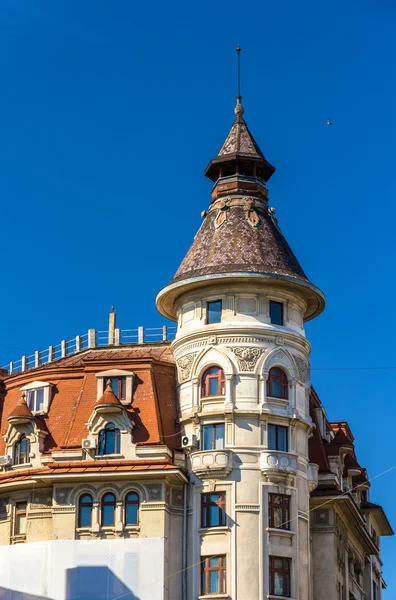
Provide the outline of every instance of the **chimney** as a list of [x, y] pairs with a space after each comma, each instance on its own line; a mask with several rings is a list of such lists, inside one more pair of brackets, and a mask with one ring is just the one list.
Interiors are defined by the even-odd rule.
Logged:
[[111, 307], [109, 316], [109, 320], [108, 341], [108, 345], [114, 345], [115, 343], [115, 339], [116, 319], [116, 315], [114, 307]]

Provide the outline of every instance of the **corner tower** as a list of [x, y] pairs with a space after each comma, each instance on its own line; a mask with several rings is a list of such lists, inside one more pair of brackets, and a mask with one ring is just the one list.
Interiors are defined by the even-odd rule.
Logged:
[[302, 600], [310, 599], [309, 494], [317, 484], [317, 465], [309, 463], [308, 442], [312, 429], [309, 407], [309, 345], [304, 332], [304, 322], [317, 316], [324, 309], [324, 295], [309, 280], [287, 242], [268, 203], [266, 184], [275, 170], [262, 153], [243, 117], [244, 111], [238, 94], [234, 123], [217, 156], [209, 164], [204, 174], [214, 182], [210, 207], [203, 214], [203, 223], [172, 281], [157, 296], [157, 308], [166, 317], [179, 322], [173, 349], [178, 370], [180, 419], [185, 435], [184, 440], [190, 478], [188, 537], [188, 565], [199, 565], [188, 569], [188, 597], [195, 598], [211, 594], [241, 600], [287, 597]]

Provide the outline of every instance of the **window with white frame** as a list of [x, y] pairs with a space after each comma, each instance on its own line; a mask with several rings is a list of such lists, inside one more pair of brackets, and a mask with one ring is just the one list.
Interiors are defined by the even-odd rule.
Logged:
[[30, 410], [34, 413], [40, 412], [41, 413], [47, 413], [51, 402], [53, 385], [49, 382], [35, 381], [20, 388], [22, 393], [24, 393], [26, 397], [26, 402]]

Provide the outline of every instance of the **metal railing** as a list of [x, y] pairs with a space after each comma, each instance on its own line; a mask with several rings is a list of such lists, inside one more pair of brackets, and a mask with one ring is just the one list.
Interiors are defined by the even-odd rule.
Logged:
[[46, 349], [41, 351], [36, 351], [32, 354], [23, 356], [19, 360], [11, 362], [0, 369], [5, 370], [9, 375], [29, 370], [73, 355], [84, 350], [102, 347], [139, 344], [159, 342], [166, 342], [174, 339], [176, 332], [176, 326], [165, 326], [158, 328], [149, 328], [139, 327], [135, 329], [128, 329], [124, 330], [116, 328], [112, 331], [89, 329], [87, 333], [81, 336], [77, 336], [71, 340], [62, 340], [59, 345], [50, 346]]

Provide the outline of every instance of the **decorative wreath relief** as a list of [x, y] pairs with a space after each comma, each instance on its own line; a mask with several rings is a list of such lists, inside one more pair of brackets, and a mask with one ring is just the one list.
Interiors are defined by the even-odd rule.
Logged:
[[250, 372], [254, 370], [258, 359], [264, 351], [263, 349], [251, 347], [234, 347], [230, 349], [234, 352], [237, 359], [239, 367], [241, 371], [246, 371]]
[[229, 208], [225, 202], [221, 201], [216, 204], [216, 205], [219, 210], [219, 211], [215, 219], [215, 223], [214, 224], [216, 229], [217, 229], [226, 221], [227, 217], [227, 212]]
[[192, 353], [187, 355], [186, 355], [177, 360], [177, 365], [179, 369], [179, 378], [180, 384], [189, 379], [192, 365], [195, 357], [198, 353]]
[[256, 204], [254, 199], [252, 198], [248, 198], [245, 203], [245, 205], [244, 209], [246, 212], [246, 217], [249, 224], [253, 227], [257, 227], [260, 223], [261, 221], [258, 214], [256, 210]]

